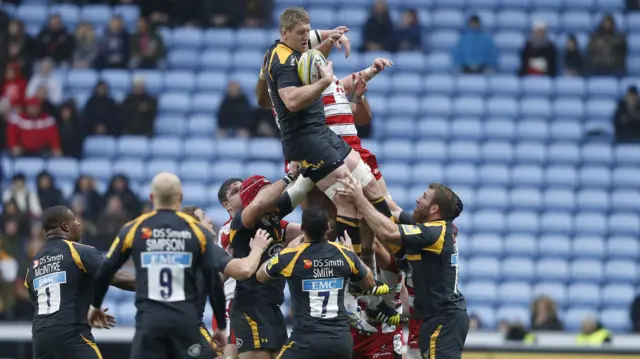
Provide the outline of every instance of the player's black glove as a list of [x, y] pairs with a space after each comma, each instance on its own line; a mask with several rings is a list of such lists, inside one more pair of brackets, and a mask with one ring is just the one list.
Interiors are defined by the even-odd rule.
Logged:
[[370, 290], [365, 290], [353, 283], [350, 283], [349, 288], [349, 293], [357, 297], [371, 295], [378, 296], [387, 294], [391, 291], [387, 284], [381, 283], [383, 282], [376, 281], [376, 285]]
[[383, 301], [379, 303], [375, 309], [371, 309], [367, 308], [365, 311], [368, 317], [387, 324], [397, 326], [402, 322], [402, 318], [401, 314], [392, 308], [387, 305], [386, 302]]

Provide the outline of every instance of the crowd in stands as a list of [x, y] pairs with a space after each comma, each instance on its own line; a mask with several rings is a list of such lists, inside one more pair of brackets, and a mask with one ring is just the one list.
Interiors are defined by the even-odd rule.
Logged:
[[[128, 135], [153, 136], [158, 104], [155, 96], [145, 90], [145, 77], [134, 77], [131, 92], [123, 98], [114, 98], [107, 83], [100, 81], [95, 84], [92, 95], [82, 107], [65, 93], [56, 72], [58, 68], [86, 69], [165, 69], [167, 53], [162, 36], [157, 30], [160, 26], [244, 27], [272, 27], [273, 0], [228, 1], [218, 0], [138, 0], [142, 15], [131, 34], [120, 16], [115, 15], [103, 31], [86, 22], [79, 23], [72, 33], [60, 16], [53, 14], [36, 37], [29, 36], [20, 20], [12, 19], [0, 11], [0, 43], [6, 38], [6, 51], [1, 54], [0, 131], [0, 147], [12, 156], [60, 156], [82, 158], [82, 142], [86, 136], [97, 135], [121, 136]], [[114, 176], [104, 193], [98, 192], [94, 179], [88, 174], [78, 178], [71, 197], [65, 199], [50, 173], [42, 172], [35, 179], [16, 172], [2, 195], [3, 208], [0, 224], [0, 320], [29, 320], [32, 315], [22, 277], [36, 252], [42, 247], [44, 239], [38, 221], [43, 208], [66, 203], [74, 212], [84, 228], [83, 241], [105, 251], [121, 225], [149, 209], [149, 204], [139, 198], [129, 186], [128, 179], [121, 175]], [[541, 21], [533, 21], [530, 37], [521, 46], [519, 76], [586, 76], [605, 75], [622, 76], [626, 74], [627, 36], [618, 30], [613, 16], [606, 14], [589, 39], [586, 48], [581, 48], [576, 36], [570, 34], [562, 48], [547, 35], [547, 24]], [[394, 23], [385, 0], [376, 0], [363, 26], [361, 51], [427, 51], [417, 9], [408, 9], [402, 15], [399, 23]], [[217, 117], [217, 137], [279, 137], [270, 112], [256, 108], [237, 82], [231, 81], [218, 111], [212, 117]], [[487, 74], [497, 71], [499, 54], [491, 34], [483, 29], [481, 16], [472, 15], [451, 51], [452, 61], [461, 74]], [[528, 329], [535, 330], [562, 331], [563, 327], [553, 300], [543, 296], [533, 302], [530, 323], [500, 323], [497, 328], [513, 340], [530, 340]], [[640, 142], [640, 101], [637, 87], [631, 85], [612, 116], [617, 142]], [[640, 296], [633, 305], [631, 314], [634, 330], [640, 332]], [[586, 334], [603, 328], [594, 318], [585, 318], [583, 330]], [[483, 329], [482, 318], [473, 315], [470, 325], [473, 331]], [[89, 0], [63, 1], [79, 4], [95, 3]], [[371, 128], [363, 127], [360, 133], [366, 138]], [[111, 4], [129, 4], [132, 0], [115, 1]], [[34, 179], [37, 187], [32, 189], [26, 184]]]

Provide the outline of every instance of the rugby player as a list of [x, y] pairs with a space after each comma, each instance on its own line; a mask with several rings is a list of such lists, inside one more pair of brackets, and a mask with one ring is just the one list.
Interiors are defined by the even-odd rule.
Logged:
[[[282, 249], [285, 242], [298, 236], [301, 231], [299, 224], [283, 222], [282, 218], [293, 211], [292, 200], [285, 188], [298, 177], [297, 166], [292, 166], [292, 170], [280, 180], [272, 184], [264, 176], [252, 176], [243, 181], [240, 192], [242, 210], [235, 215], [230, 224], [230, 247], [235, 258], [245, 257], [249, 250], [249, 241], [259, 229], [266, 230], [274, 240], [262, 257], [263, 262], [274, 256]], [[270, 358], [272, 352], [280, 350], [287, 337], [286, 327], [280, 307], [284, 301], [284, 280], [264, 284], [260, 283], [253, 276], [247, 280], [236, 282], [236, 289], [230, 313], [230, 323], [236, 338], [237, 348], [240, 358], [255, 359]]]
[[[87, 314], [93, 294], [94, 276], [104, 261], [102, 254], [91, 246], [78, 244], [81, 234], [80, 224], [71, 210], [63, 206], [55, 206], [45, 210], [42, 217], [42, 227], [46, 233], [47, 241], [44, 247], [34, 258], [33, 265], [27, 271], [24, 284], [29, 291], [30, 298], [35, 310], [32, 326], [33, 359], [102, 359], [101, 354], [94, 340], [87, 319]], [[135, 290], [135, 280], [132, 274], [120, 271], [112, 279], [111, 284], [130, 291]], [[103, 327], [108, 328], [115, 325], [115, 318], [105, 313], [105, 321]], [[108, 308], [99, 310], [106, 312]]]
[[266, 63], [263, 72], [282, 136], [283, 153], [286, 160], [302, 162], [302, 175], [308, 178], [335, 203], [337, 210], [337, 234], [348, 230], [355, 244], [360, 244], [359, 222], [356, 209], [353, 204], [334, 197], [336, 190], [340, 185], [336, 180], [350, 173], [363, 184], [367, 196], [381, 212], [391, 218], [391, 213], [383, 195], [366, 165], [358, 155], [348, 144], [326, 126], [322, 97], [322, 93], [335, 82], [331, 61], [325, 66], [317, 65], [322, 78], [315, 83], [304, 87], [297, 73], [297, 62], [302, 53], [309, 48], [309, 34], [310, 28], [308, 15], [302, 8], [288, 8], [280, 17], [280, 39], [270, 48], [265, 57]]
[[136, 268], [136, 330], [130, 355], [130, 359], [149, 358], [191, 358], [201, 356], [201, 334], [198, 325], [202, 317], [197, 313], [198, 291], [196, 280], [196, 272], [201, 270], [214, 313], [219, 321], [219, 329], [214, 331], [213, 339], [219, 349], [226, 345], [224, 313], [224, 294], [218, 272], [225, 271], [232, 258], [214, 243], [213, 234], [190, 216], [180, 212], [183, 195], [179, 178], [172, 173], [161, 173], [152, 178], [150, 199], [155, 211], [142, 215], [125, 225], [115, 239], [107, 255], [107, 260], [98, 273], [92, 308], [89, 312], [89, 322], [98, 325], [104, 323], [104, 314], [94, 309], [100, 306], [108, 288], [104, 284], [131, 255]]
[[355, 202], [361, 213], [380, 241], [389, 243], [402, 248], [409, 264], [414, 293], [414, 318], [422, 320], [419, 337], [420, 358], [461, 358], [464, 345], [469, 327], [469, 320], [464, 297], [458, 288], [458, 253], [455, 239], [458, 232], [452, 222], [462, 212], [462, 203], [452, 190], [441, 184], [430, 184], [428, 189], [416, 201], [416, 207], [412, 214], [405, 213], [399, 215], [399, 219], [408, 220], [417, 224], [399, 224], [379, 214], [362, 193], [361, 187], [353, 177], [339, 180], [345, 186], [337, 191], [340, 195]]
[[[242, 179], [238, 178], [231, 178], [224, 181], [220, 187], [218, 193], [218, 198], [219, 202], [229, 214], [229, 218], [220, 229], [218, 233], [218, 243], [224, 250], [228, 251], [230, 242], [230, 222], [237, 213], [242, 210], [242, 203], [240, 197], [240, 192], [242, 185]], [[228, 337], [228, 343], [224, 351], [226, 356], [231, 359], [236, 359], [238, 355], [237, 350], [235, 336], [229, 322], [229, 316], [233, 298], [235, 293], [236, 281], [232, 278], [228, 278], [224, 285], [226, 314]], [[217, 323], [212, 319], [213, 328], [217, 328]]]
[[278, 355], [276, 359], [297, 359], [301, 358], [314, 359], [346, 359], [351, 358], [353, 342], [349, 333], [350, 328], [349, 321], [344, 305], [345, 283], [350, 280], [356, 282], [363, 288], [370, 289], [374, 287], [374, 281], [372, 273], [353, 251], [345, 246], [327, 240], [328, 222], [329, 218], [325, 211], [315, 208], [307, 208], [302, 215], [302, 226], [304, 233], [304, 243], [294, 248], [287, 248], [261, 266], [257, 274], [257, 279], [262, 282], [286, 278], [291, 294], [294, 319], [293, 330], [291, 336]]
[[[248, 257], [240, 259], [231, 259], [224, 269], [223, 274], [231, 279], [246, 280], [255, 273], [260, 263], [261, 257], [264, 251], [270, 244], [271, 240], [265, 231], [259, 230], [250, 244], [251, 252]], [[224, 354], [222, 350], [218, 349], [214, 349], [215, 343], [212, 343], [210, 334], [202, 318], [205, 310], [206, 302], [206, 297], [204, 279], [201, 273], [196, 272], [196, 277], [198, 285], [199, 296], [198, 309], [201, 314], [200, 318], [199, 329], [202, 335], [201, 350], [201, 355], [205, 358], [219, 357], [220, 359], [224, 359]], [[196, 206], [189, 206], [182, 209], [182, 212], [187, 214], [194, 218], [214, 235], [215, 233], [211, 219], [207, 217], [203, 210]], [[230, 255], [225, 252], [225, 257]]]

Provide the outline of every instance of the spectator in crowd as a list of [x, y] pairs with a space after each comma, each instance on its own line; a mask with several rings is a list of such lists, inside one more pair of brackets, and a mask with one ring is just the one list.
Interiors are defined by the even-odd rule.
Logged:
[[103, 69], [123, 69], [128, 67], [129, 59], [129, 36], [125, 27], [124, 26], [121, 16], [115, 15], [110, 20], [107, 28], [101, 39], [97, 61], [98, 68]]
[[73, 55], [73, 60], [72, 67], [76, 69], [80, 69], [93, 68], [99, 49], [98, 41], [95, 35], [93, 25], [87, 22], [83, 22], [77, 25], [75, 33], [75, 45]]
[[31, 234], [27, 242], [25, 254], [18, 259], [19, 264], [18, 277], [15, 281], [17, 298], [16, 306], [14, 308], [14, 319], [18, 321], [28, 321], [32, 320], [34, 311], [31, 303], [28, 289], [23, 284], [25, 279], [24, 276], [27, 272], [27, 268], [31, 268], [35, 255], [39, 253], [45, 245], [46, 241], [44, 237], [44, 233], [38, 223], [34, 223], [31, 229]]
[[4, 249], [4, 240], [2, 235], [0, 235], [0, 320], [10, 320], [14, 318], [12, 314], [16, 299], [15, 286], [14, 284], [16, 280], [18, 272], [18, 263], [16, 259], [8, 254]]
[[247, 97], [243, 92], [239, 84], [232, 80], [228, 85], [226, 95], [219, 108], [218, 113], [218, 137], [224, 137], [228, 136], [232, 133], [239, 137], [246, 138], [250, 137], [250, 130], [252, 126], [251, 114], [251, 107]]
[[169, 22], [169, 15], [167, 15], [171, 13], [171, 2], [164, 0], [161, 1], [157, 0], [138, 0], [136, 2], [140, 9], [140, 16], [148, 19], [155, 25], [167, 25]]
[[[12, 177], [11, 187], [4, 191], [2, 199], [3, 203], [7, 203], [11, 201], [14, 201], [20, 213], [27, 215], [27, 216], [39, 218], [43, 212], [37, 194], [26, 186], [26, 177], [21, 173], [17, 173]], [[7, 210], [5, 207], [5, 213]]]
[[535, 75], [556, 76], [557, 70], [557, 51], [555, 46], [552, 41], [548, 38], [546, 30], [546, 23], [539, 21], [534, 21], [532, 35], [527, 41], [525, 45], [521, 50], [520, 57], [521, 65], [519, 73], [520, 76], [531, 75]]
[[569, 34], [565, 45], [564, 54], [564, 74], [567, 76], [582, 76], [584, 67], [582, 55], [580, 51], [579, 45], [576, 38], [574, 34]]
[[205, 26], [222, 27], [232, 27], [234, 28], [240, 26], [242, 22], [243, 3], [240, 1], [214, 0], [207, 0], [204, 4], [203, 14], [204, 18], [203, 22]]
[[478, 331], [483, 329], [483, 324], [479, 316], [475, 314], [471, 314], [469, 317], [469, 331]]
[[18, 66], [22, 75], [26, 78], [31, 77], [31, 70], [33, 63], [35, 48], [34, 40], [25, 32], [24, 25], [20, 20], [13, 19], [9, 22], [8, 31], [8, 42], [7, 65], [11, 65]]
[[364, 25], [363, 32], [363, 41], [364, 47], [362, 51], [395, 51], [394, 40], [394, 27], [387, 4], [385, 0], [376, 0], [372, 8], [372, 10], [367, 20]]
[[128, 135], [142, 135], [152, 137], [154, 133], [154, 126], [157, 113], [157, 101], [155, 97], [146, 92], [144, 78], [137, 76], [134, 79], [132, 92], [126, 98], [121, 105], [122, 118], [126, 119], [123, 124], [123, 129], [122, 133]]
[[118, 114], [118, 106], [115, 100], [110, 96], [110, 92], [107, 83], [103, 81], [99, 81], [95, 87], [92, 95], [87, 102], [82, 113], [82, 122], [86, 129], [87, 135], [104, 135], [119, 136], [121, 132], [121, 123]]
[[49, 99], [47, 88], [44, 86], [39, 86], [36, 92], [34, 97], [39, 101], [41, 107], [41, 111], [51, 115], [55, 118], [58, 113], [58, 109]]
[[243, 26], [248, 27], [266, 27], [272, 25], [272, 19], [273, 7], [274, 5], [273, 0], [244, 0], [244, 17]]
[[20, 110], [24, 101], [27, 84], [25, 79], [20, 72], [20, 67], [15, 64], [6, 66], [4, 80], [4, 84], [2, 87], [2, 92], [0, 98], [0, 110], [4, 118], [8, 118], [11, 111], [14, 110]]
[[107, 198], [106, 206], [97, 223], [98, 232], [97, 233], [96, 247], [100, 250], [107, 250], [113, 240], [118, 234], [119, 231], [122, 227], [130, 218], [127, 213], [119, 196], [118, 195], [114, 195]]
[[251, 110], [252, 112], [252, 119], [254, 126], [252, 133], [252, 137], [274, 137], [279, 138], [279, 130], [276, 123], [273, 118], [273, 114], [271, 110], [267, 110], [260, 108], [255, 108]]
[[73, 39], [66, 29], [59, 14], [51, 14], [47, 23], [40, 32], [36, 39], [36, 55], [38, 59], [47, 58], [51, 58], [59, 65], [67, 64], [71, 61], [73, 49]]
[[627, 90], [627, 92], [623, 98], [619, 100], [613, 119], [615, 131], [615, 138], [617, 142], [621, 143], [636, 142], [640, 142], [640, 100], [637, 86], [630, 86]]
[[612, 333], [608, 330], [593, 316], [585, 317], [582, 323], [581, 330], [576, 339], [576, 343], [579, 345], [596, 346], [600, 346], [606, 344], [610, 344], [612, 341]]
[[129, 180], [125, 175], [118, 174], [113, 177], [103, 198], [110, 198], [114, 196], [118, 197], [122, 203], [122, 206], [126, 212], [129, 220], [134, 218], [140, 214], [142, 205], [136, 194], [132, 190], [129, 185]]
[[626, 7], [627, 11], [640, 11], [640, 0], [626, 0]]
[[62, 193], [60, 189], [56, 187], [55, 180], [47, 171], [43, 171], [38, 174], [37, 181], [37, 192], [40, 203], [43, 210], [58, 205], [64, 205], [64, 199]]
[[630, 319], [631, 323], [632, 331], [636, 333], [640, 333], [640, 295], [637, 295], [631, 305], [630, 310]]
[[131, 37], [131, 59], [132, 67], [136, 68], [153, 69], [164, 66], [163, 61], [166, 55], [166, 51], [163, 40], [156, 31], [145, 18], [139, 18], [137, 24], [137, 32]]
[[520, 342], [524, 344], [534, 344], [536, 339], [534, 334], [530, 333], [528, 329], [524, 325], [522, 322], [516, 321], [516, 322], [509, 324], [505, 336], [505, 340], [513, 342]]
[[402, 20], [397, 32], [396, 36], [398, 44], [398, 50], [403, 51], [422, 51], [422, 45], [421, 28], [419, 23], [418, 14], [416, 9], [410, 9], [403, 12]]
[[461, 73], [476, 74], [491, 72], [497, 68], [498, 60], [498, 54], [493, 40], [490, 35], [484, 32], [481, 26], [481, 19], [476, 15], [472, 15], [468, 21], [468, 27], [460, 37], [458, 42], [453, 50], [452, 59], [455, 66]]
[[538, 331], [563, 331], [563, 326], [558, 317], [557, 308], [556, 303], [550, 298], [546, 296], [540, 296], [532, 303], [531, 314], [531, 329]]
[[591, 75], [613, 75], [620, 76], [626, 74], [627, 39], [625, 34], [617, 30], [614, 17], [608, 13], [603, 18], [597, 30], [591, 36], [587, 50], [587, 58], [589, 62], [589, 67]]
[[75, 102], [71, 100], [64, 102], [60, 108], [57, 121], [63, 155], [70, 157], [80, 158], [82, 154], [82, 146], [84, 138], [82, 127], [76, 108]]
[[24, 239], [29, 236], [29, 219], [27, 214], [21, 212], [15, 200], [14, 199], [10, 199], [4, 202], [4, 210], [2, 214], [0, 236], [3, 242], [2, 246], [4, 251], [9, 255], [15, 258], [21, 257]]
[[[9, 29], [9, 15], [2, 9], [0, 9], [0, 44], [8, 44], [9, 34], [8, 27]], [[8, 51], [7, 46], [0, 46], [0, 85], [4, 79], [4, 74], [1, 70], [5, 68], [7, 63], [8, 57]]]
[[40, 101], [36, 98], [31, 98], [26, 100], [25, 111], [18, 113], [12, 114], [7, 130], [7, 145], [13, 156], [44, 156], [51, 154], [54, 156], [62, 156], [59, 135], [57, 125], [54, 118], [50, 114], [42, 112]]
[[95, 240], [98, 233], [97, 228], [93, 221], [87, 218], [85, 211], [85, 204], [82, 196], [73, 196], [69, 202], [69, 206], [72, 211], [76, 216], [76, 218], [79, 222], [82, 229], [82, 235], [81, 242], [84, 244], [95, 246], [96, 242]]
[[93, 222], [95, 222], [102, 210], [103, 205], [103, 201], [101, 196], [96, 189], [95, 182], [93, 178], [87, 175], [81, 175], [76, 181], [71, 202], [78, 200], [82, 201], [84, 218]]
[[55, 70], [55, 62], [51, 59], [47, 58], [42, 60], [39, 64], [39, 68], [36, 74], [32, 76], [27, 86], [26, 97], [34, 97], [39, 87], [42, 86], [46, 87], [47, 93], [47, 98], [54, 104], [60, 104], [63, 96], [62, 84], [60, 78], [52, 72]]

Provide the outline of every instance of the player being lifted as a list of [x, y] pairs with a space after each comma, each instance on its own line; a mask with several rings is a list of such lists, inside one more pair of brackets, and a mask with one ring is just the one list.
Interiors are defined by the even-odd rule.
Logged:
[[[202, 336], [199, 327], [201, 320], [197, 307], [199, 298], [196, 271], [202, 271], [205, 287], [218, 322], [223, 324], [212, 334], [217, 347], [222, 348], [226, 344], [225, 325], [224, 294], [218, 272], [224, 271], [232, 260], [223, 250], [214, 244], [212, 233], [190, 216], [179, 212], [183, 196], [179, 177], [169, 173], [160, 173], [152, 179], [150, 199], [155, 211], [142, 215], [124, 226], [114, 241], [107, 255], [107, 260], [98, 273], [93, 303], [93, 307], [99, 307], [107, 291], [106, 283], [116, 270], [131, 256], [136, 268], [136, 330], [130, 355], [130, 359], [149, 358], [191, 358], [200, 356]], [[104, 322], [103, 312], [90, 308], [89, 322], [98, 325]]]
[[[353, 152], [348, 144], [326, 126], [325, 112], [321, 94], [334, 83], [334, 75], [330, 61], [327, 66], [317, 65], [322, 78], [314, 84], [303, 85], [297, 73], [297, 62], [302, 53], [308, 49], [310, 28], [308, 15], [302, 8], [289, 8], [280, 15], [280, 39], [270, 48], [265, 57], [266, 63], [263, 71], [271, 101], [275, 110], [282, 138], [283, 153], [286, 160], [299, 161], [302, 165], [302, 175], [308, 178], [335, 203], [337, 210], [337, 233], [343, 233], [346, 229], [356, 245], [360, 244], [359, 222], [356, 208], [350, 203], [334, 196], [337, 188], [341, 186], [336, 180], [350, 173], [362, 183], [367, 196], [381, 213], [390, 218], [391, 213], [383, 195], [366, 165], [354, 150]], [[364, 244], [372, 249], [372, 242]]]
[[350, 248], [327, 240], [326, 234], [328, 230], [328, 217], [325, 211], [315, 208], [307, 208], [302, 215], [302, 226], [304, 233], [304, 239], [301, 245], [283, 250], [269, 261], [263, 264], [257, 274], [258, 280], [264, 282], [286, 278], [291, 293], [294, 321], [293, 330], [291, 336], [278, 355], [277, 359], [297, 359], [301, 358], [312, 359], [351, 359], [353, 342], [349, 333], [349, 320], [344, 307], [345, 283], [350, 280], [358, 283], [361, 288], [370, 289], [374, 287], [374, 280], [371, 272]]
[[[43, 249], [35, 255], [33, 265], [28, 269], [24, 284], [29, 291], [30, 299], [35, 310], [32, 326], [33, 359], [102, 359], [101, 354], [94, 340], [87, 319], [87, 315], [93, 294], [94, 277], [104, 261], [100, 252], [91, 246], [78, 244], [81, 234], [80, 224], [71, 210], [63, 206], [55, 206], [45, 210], [42, 219], [42, 226], [48, 240]], [[111, 281], [112, 285], [131, 291], [136, 287], [133, 275], [122, 271], [117, 273]], [[105, 308], [103, 313], [105, 320], [100, 327], [109, 328], [115, 324], [114, 318], [104, 313], [109, 308]]]
[[[232, 259], [226, 251], [221, 256], [225, 259], [221, 262], [227, 262], [222, 271], [223, 274], [233, 280], [245, 280], [251, 277], [256, 271], [261, 262], [260, 261], [262, 255], [265, 250], [270, 244], [271, 240], [265, 231], [258, 231], [250, 243], [251, 251], [248, 257], [240, 259]], [[215, 343], [212, 343], [211, 336], [203, 320], [203, 316], [206, 304], [206, 298], [204, 278], [201, 273], [196, 272], [196, 280], [199, 298], [198, 303], [198, 310], [201, 319], [199, 325], [199, 330], [202, 335], [201, 346], [201, 355], [205, 358], [210, 358], [217, 357], [220, 359], [224, 359], [223, 348], [214, 349]], [[202, 209], [196, 206], [189, 206], [182, 209], [182, 212], [191, 216], [214, 235], [215, 233], [211, 219], [208, 218]]]

